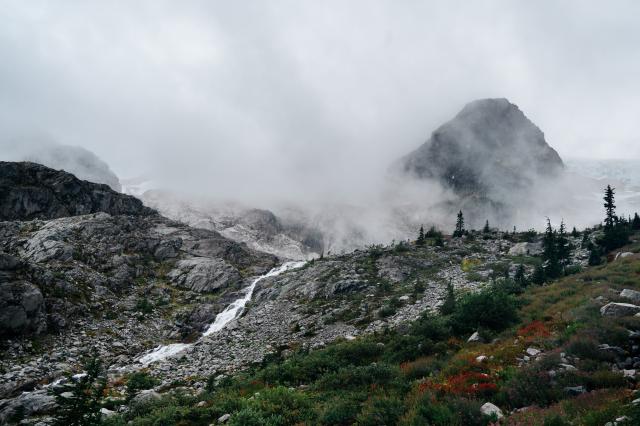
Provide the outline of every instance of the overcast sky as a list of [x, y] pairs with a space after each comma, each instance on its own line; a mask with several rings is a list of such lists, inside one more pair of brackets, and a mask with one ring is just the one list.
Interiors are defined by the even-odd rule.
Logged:
[[294, 179], [300, 187], [360, 186], [399, 156], [419, 146], [434, 128], [454, 115], [467, 102], [480, 97], [506, 97], [520, 107], [545, 133], [548, 141], [563, 156], [640, 158], [640, 1], [346, 1], [80, 1], [0, 0], [0, 138], [47, 138], [61, 143], [82, 146], [98, 154], [123, 178], [154, 170], [208, 181], [211, 186], [246, 187], [261, 191]]

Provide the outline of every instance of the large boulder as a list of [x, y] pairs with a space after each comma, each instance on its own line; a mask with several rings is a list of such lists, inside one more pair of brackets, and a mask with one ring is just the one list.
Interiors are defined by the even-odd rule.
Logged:
[[542, 253], [542, 243], [521, 242], [523, 243], [517, 243], [509, 249], [509, 255], [514, 256], [534, 256]]
[[640, 313], [640, 306], [635, 305], [627, 303], [621, 303], [611, 302], [601, 308], [600, 311], [603, 316], [619, 317], [630, 316]]
[[106, 185], [92, 183], [80, 180], [70, 173], [54, 170], [36, 163], [24, 162], [0, 162], [0, 220], [18, 220], [49, 219], [100, 212], [104, 212], [113, 215], [150, 215], [156, 212], [144, 206], [141, 201], [131, 196], [120, 194]]
[[12, 418], [15, 416], [28, 416], [51, 413], [57, 406], [54, 396], [50, 395], [46, 390], [37, 390], [39, 391], [26, 392], [15, 398], [4, 400], [0, 400], [0, 424], [12, 424]]
[[207, 258], [201, 257], [182, 260], [177, 263], [176, 268], [169, 273], [169, 277], [173, 283], [181, 287], [200, 292], [210, 292], [230, 287], [236, 286], [242, 279], [238, 270], [224, 260], [217, 258]]
[[635, 303], [640, 303], [640, 291], [633, 290], [629, 289], [623, 289], [620, 294], [620, 297], [628, 299]]
[[0, 335], [14, 335], [26, 333], [40, 333], [46, 330], [46, 316], [43, 296], [39, 289], [32, 284], [25, 281], [17, 281], [0, 283]]
[[500, 419], [504, 417], [504, 416], [500, 408], [493, 404], [489, 402], [488, 402], [484, 404], [483, 404], [480, 409], [481, 413], [486, 416], [494, 416], [498, 419]]

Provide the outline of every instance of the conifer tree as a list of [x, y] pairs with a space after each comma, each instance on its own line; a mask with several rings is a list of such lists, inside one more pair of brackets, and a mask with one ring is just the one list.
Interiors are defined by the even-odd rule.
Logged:
[[583, 233], [583, 235], [581, 243], [581, 248], [587, 248], [590, 243], [589, 236], [587, 232], [587, 230], [586, 229]]
[[545, 262], [545, 277], [553, 279], [559, 277], [561, 273], [561, 267], [558, 254], [557, 237], [557, 232], [553, 230], [549, 218], [547, 218], [547, 226], [543, 240], [543, 253], [542, 257]]
[[588, 264], [591, 266], [595, 266], [600, 264], [601, 262], [601, 256], [597, 247], [593, 246], [592, 246], [590, 250], [590, 256], [589, 254]]
[[571, 236], [575, 238], [579, 236], [579, 232], [577, 230], [575, 226], [574, 226], [571, 233]]
[[483, 231], [485, 233], [489, 233], [490, 231], [489, 221], [487, 219], [486, 222], [484, 226]]
[[57, 415], [52, 424], [59, 426], [75, 426], [96, 425], [100, 423], [101, 416], [100, 407], [100, 402], [107, 384], [102, 363], [97, 354], [95, 349], [93, 355], [85, 361], [84, 366], [85, 374], [78, 377], [70, 378], [68, 383], [53, 391], [58, 406]]
[[562, 268], [563, 268], [568, 264], [570, 256], [570, 247], [569, 242], [567, 237], [566, 228], [563, 220], [561, 223], [557, 236], [556, 241], [558, 261], [559, 261]]
[[636, 212], [633, 219], [632, 218], [631, 224], [632, 230], [640, 230], [640, 217], [637, 212]]
[[542, 265], [537, 265], [534, 269], [531, 279], [532, 282], [539, 285], [544, 284], [546, 280], [545, 271]]
[[457, 215], [456, 228], [453, 234], [453, 237], [461, 237], [463, 236], [465, 231], [464, 228], [464, 218], [461, 209]]
[[451, 280], [448, 281], [444, 303], [440, 306], [439, 310], [442, 315], [448, 315], [454, 312], [456, 303], [454, 287]]
[[605, 195], [602, 199], [605, 201], [604, 205], [606, 213], [605, 220], [605, 230], [612, 229], [617, 219], [615, 215], [615, 209], [616, 207], [614, 201], [615, 189], [608, 185], [605, 191]]
[[425, 244], [425, 238], [423, 226], [421, 226], [419, 230], [419, 235], [416, 241], [416, 245], [419, 246], [424, 246]]
[[526, 280], [525, 272], [525, 268], [523, 264], [520, 264], [516, 269], [514, 276], [514, 281], [519, 285], [522, 287], [525, 287], [527, 283]]
[[615, 213], [616, 206], [614, 197], [615, 193], [615, 190], [609, 184], [605, 190], [605, 194], [603, 198], [605, 210], [605, 216], [604, 235], [597, 243], [604, 248], [607, 252], [623, 246], [629, 242], [629, 236], [631, 231], [630, 226], [625, 217], [619, 218]]

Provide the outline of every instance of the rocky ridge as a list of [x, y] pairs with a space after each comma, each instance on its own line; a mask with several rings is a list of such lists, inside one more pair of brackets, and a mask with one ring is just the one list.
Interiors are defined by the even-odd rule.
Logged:
[[0, 162], [0, 220], [18, 220], [51, 219], [99, 212], [103, 212], [115, 215], [150, 215], [156, 213], [151, 209], [143, 206], [142, 202], [136, 198], [118, 193], [106, 185], [96, 184], [80, 180], [73, 175], [62, 171], [57, 171], [35, 163], [23, 162]]

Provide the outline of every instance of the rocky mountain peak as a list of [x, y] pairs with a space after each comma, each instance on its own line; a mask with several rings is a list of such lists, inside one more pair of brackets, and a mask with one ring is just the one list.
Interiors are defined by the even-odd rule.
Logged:
[[103, 212], [113, 215], [148, 215], [156, 213], [152, 209], [145, 207], [142, 202], [134, 197], [118, 193], [105, 184], [97, 184], [81, 180], [69, 173], [52, 169], [36, 163], [28, 162], [0, 162], [0, 220], [17, 220], [50, 219], [94, 213]]
[[565, 166], [556, 151], [547, 144], [543, 133], [534, 123], [530, 121], [518, 107], [504, 98], [476, 100], [468, 104], [451, 120], [434, 131], [428, 141], [416, 150], [400, 160], [400, 167], [402, 171], [420, 178], [437, 179], [460, 195], [478, 195], [496, 202], [504, 202], [511, 192], [529, 187], [537, 178], [553, 176], [561, 172]]

